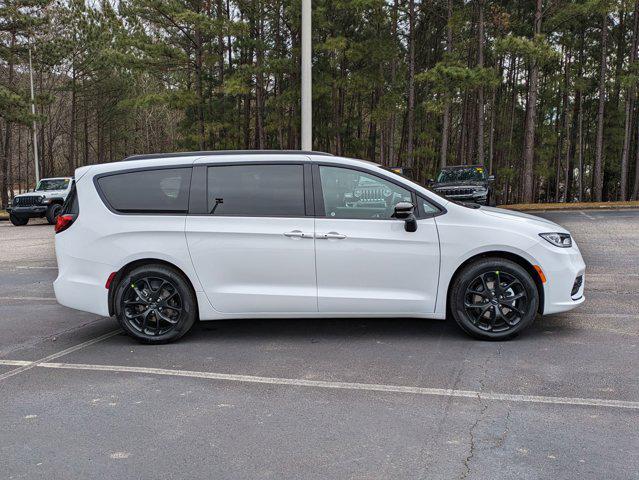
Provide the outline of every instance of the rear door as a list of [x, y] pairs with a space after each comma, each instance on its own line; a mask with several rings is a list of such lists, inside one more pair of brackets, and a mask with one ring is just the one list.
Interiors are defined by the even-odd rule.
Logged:
[[[440, 211], [427, 202], [419, 198], [400, 184], [360, 169], [331, 165], [314, 166], [316, 218], [316, 255], [319, 311], [332, 314], [348, 313], [377, 314], [422, 314], [434, 312], [438, 283], [440, 254], [438, 233], [433, 216]], [[421, 213], [416, 232], [406, 232], [404, 221], [392, 218], [394, 207], [398, 202], [415, 202], [417, 214]]]
[[311, 185], [311, 167], [300, 156], [300, 161], [245, 163], [199, 165], [195, 166], [190, 211], [186, 226], [187, 241], [194, 266], [208, 298], [215, 309], [221, 313], [242, 314], [258, 313], [287, 314], [317, 312], [317, 296], [314, 248], [314, 220], [312, 216], [312, 195], [305, 193], [305, 183]]

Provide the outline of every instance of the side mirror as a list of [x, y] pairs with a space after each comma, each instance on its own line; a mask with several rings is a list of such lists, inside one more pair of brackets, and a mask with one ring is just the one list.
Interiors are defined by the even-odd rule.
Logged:
[[495, 181], [495, 177], [494, 175], [490, 175], [489, 177], [488, 175], [488, 181], [491, 182]]
[[405, 220], [405, 230], [408, 232], [415, 232], [417, 229], [417, 221], [414, 215], [414, 204], [407, 202], [401, 202], [395, 205], [393, 217], [399, 219]]

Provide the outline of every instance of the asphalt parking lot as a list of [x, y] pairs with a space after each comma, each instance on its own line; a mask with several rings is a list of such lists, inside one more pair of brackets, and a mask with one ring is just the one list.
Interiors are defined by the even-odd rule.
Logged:
[[56, 305], [51, 284], [56, 275], [52, 227], [41, 223], [19, 228], [0, 221], [0, 478], [279, 479], [514, 479], [639, 479], [639, 210], [552, 212], [539, 214], [571, 229], [587, 263], [586, 303], [573, 312], [538, 319], [531, 329], [510, 342], [482, 342], [469, 339], [450, 322], [398, 319], [368, 320], [251, 320], [202, 323], [177, 344], [143, 347], [120, 332], [114, 319], [98, 317]]

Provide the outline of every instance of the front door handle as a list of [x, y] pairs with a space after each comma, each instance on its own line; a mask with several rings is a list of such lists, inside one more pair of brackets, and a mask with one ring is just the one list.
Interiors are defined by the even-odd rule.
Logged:
[[299, 230], [294, 230], [289, 232], [285, 232], [283, 235], [290, 238], [313, 238], [313, 235], [309, 233], [305, 233]]
[[317, 234], [315, 238], [322, 239], [345, 239], [346, 237], [347, 236], [336, 232], [330, 232], [326, 233]]

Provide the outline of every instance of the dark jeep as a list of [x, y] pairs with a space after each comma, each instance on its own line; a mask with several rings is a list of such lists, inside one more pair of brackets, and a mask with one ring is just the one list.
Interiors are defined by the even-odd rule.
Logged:
[[429, 182], [429, 187], [437, 193], [451, 200], [476, 203], [484, 205], [494, 205], [494, 194], [492, 184], [494, 180], [494, 176], [488, 175], [486, 169], [481, 165], [463, 165], [461, 166], [448, 166], [443, 168], [439, 173], [436, 180]]

